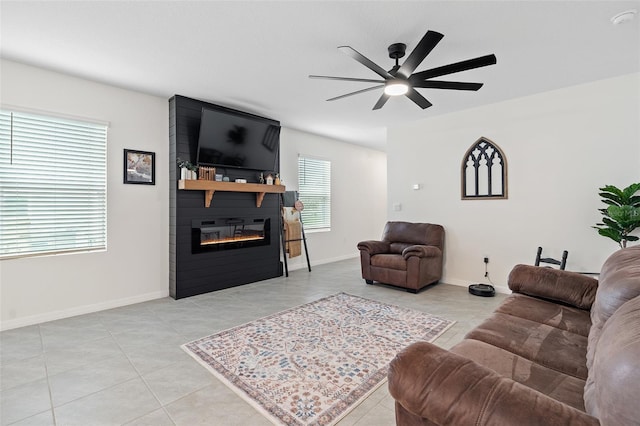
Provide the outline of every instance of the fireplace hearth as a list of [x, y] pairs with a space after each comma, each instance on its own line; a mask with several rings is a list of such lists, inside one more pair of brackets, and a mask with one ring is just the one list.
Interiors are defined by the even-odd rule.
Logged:
[[212, 251], [229, 250], [268, 245], [270, 244], [270, 219], [218, 218], [220, 219], [198, 220], [192, 220], [192, 253], [200, 253]]

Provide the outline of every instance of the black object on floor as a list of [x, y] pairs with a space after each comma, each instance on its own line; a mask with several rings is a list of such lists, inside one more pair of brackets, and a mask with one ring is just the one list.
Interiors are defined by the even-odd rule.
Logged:
[[487, 297], [491, 297], [495, 295], [495, 289], [492, 285], [482, 284], [473, 284], [469, 286], [469, 293], [478, 296]]

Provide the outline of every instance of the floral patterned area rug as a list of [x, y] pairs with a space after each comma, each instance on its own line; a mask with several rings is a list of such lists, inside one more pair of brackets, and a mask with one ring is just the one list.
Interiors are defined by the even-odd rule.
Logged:
[[388, 364], [401, 349], [416, 341], [433, 341], [455, 323], [423, 312], [399, 307], [343, 293], [334, 295], [184, 344], [183, 349], [275, 424], [294, 425], [332, 425], [336, 423], [386, 381]]

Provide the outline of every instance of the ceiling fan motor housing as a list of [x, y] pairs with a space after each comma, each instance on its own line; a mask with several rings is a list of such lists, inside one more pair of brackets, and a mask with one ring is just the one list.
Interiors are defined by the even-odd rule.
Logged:
[[405, 56], [406, 48], [406, 44], [402, 43], [397, 43], [390, 45], [388, 48], [389, 57], [396, 60]]

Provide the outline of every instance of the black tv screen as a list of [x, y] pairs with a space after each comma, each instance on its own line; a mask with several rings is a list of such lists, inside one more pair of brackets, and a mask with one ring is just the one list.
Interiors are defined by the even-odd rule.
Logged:
[[279, 122], [264, 118], [231, 110], [222, 109], [202, 108], [197, 159], [198, 165], [252, 169], [263, 171], [279, 171], [278, 156], [280, 127]]

